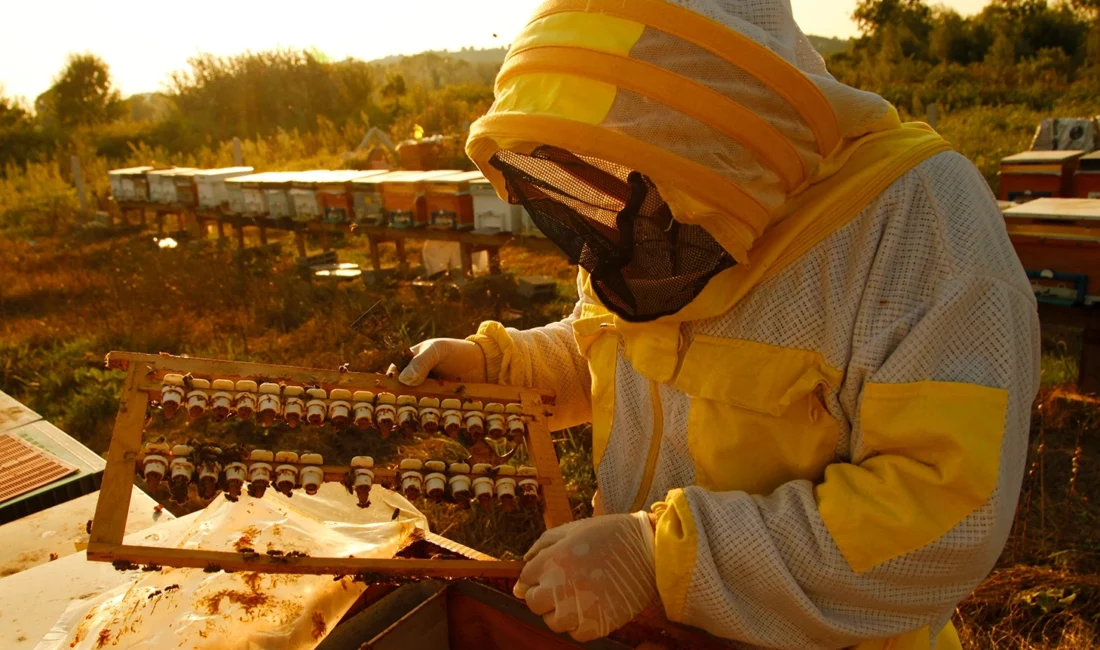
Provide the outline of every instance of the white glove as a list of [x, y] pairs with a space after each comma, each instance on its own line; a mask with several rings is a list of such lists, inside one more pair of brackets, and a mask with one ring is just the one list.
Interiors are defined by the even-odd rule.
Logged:
[[550, 629], [559, 633], [568, 632], [576, 641], [585, 642], [604, 637], [628, 623], [656, 600], [657, 594], [653, 530], [648, 513], [641, 512], [628, 515], [604, 515], [574, 522], [545, 532], [523, 559], [527, 562], [513, 591], [516, 597], [525, 599], [532, 612], [542, 616]]
[[433, 339], [418, 344], [410, 349], [414, 357], [400, 374], [398, 380], [407, 386], [419, 386], [431, 375], [440, 379], [478, 383], [485, 383], [487, 379], [486, 363], [483, 351], [479, 345], [471, 341], [452, 339]]

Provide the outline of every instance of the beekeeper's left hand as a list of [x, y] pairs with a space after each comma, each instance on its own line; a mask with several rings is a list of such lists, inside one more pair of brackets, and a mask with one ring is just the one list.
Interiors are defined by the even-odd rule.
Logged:
[[547, 531], [524, 557], [527, 563], [514, 590], [515, 596], [525, 599], [532, 612], [543, 617], [547, 625], [555, 632], [568, 632], [576, 641], [584, 642], [604, 637], [631, 621], [657, 598], [653, 527], [648, 513], [640, 512], [629, 515], [606, 515], [578, 521]]

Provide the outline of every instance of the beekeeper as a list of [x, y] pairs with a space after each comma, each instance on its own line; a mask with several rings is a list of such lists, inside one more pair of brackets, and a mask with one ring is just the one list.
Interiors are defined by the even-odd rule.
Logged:
[[473, 128], [466, 150], [501, 194], [524, 206], [538, 226], [579, 265], [579, 302], [570, 318], [524, 332], [489, 321], [471, 339], [421, 342], [400, 380], [412, 386], [432, 376], [556, 390], [556, 429], [591, 421], [598, 481], [597, 516], [547, 532], [532, 548], [516, 592], [553, 629], [587, 640], [610, 634], [659, 599], [668, 618], [744, 644], [774, 648], [960, 648], [950, 617], [958, 603], [990, 572], [1008, 536], [1024, 468], [1030, 409], [1039, 377], [1039, 328], [1032, 290], [1013, 251], [994, 198], [980, 173], [927, 126], [904, 124], [885, 99], [837, 83], [792, 18], [789, 0], [550, 0], [515, 41], [496, 83], [496, 104]]

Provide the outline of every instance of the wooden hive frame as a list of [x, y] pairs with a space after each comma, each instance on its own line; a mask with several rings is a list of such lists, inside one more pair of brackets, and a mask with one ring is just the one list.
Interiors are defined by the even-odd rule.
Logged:
[[[449, 397], [505, 403], [521, 403], [527, 424], [526, 446], [536, 469], [542, 495], [544, 524], [549, 529], [572, 521], [572, 513], [549, 427], [554, 398], [550, 392], [505, 386], [445, 383], [432, 380], [417, 388], [406, 387], [387, 375], [319, 370], [271, 365], [119, 352], [112, 352], [107, 359], [108, 367], [126, 372], [121, 401], [109, 448], [106, 467], [87, 551], [88, 560], [115, 563], [270, 573], [338, 575], [375, 574], [390, 577], [516, 579], [524, 563], [515, 561], [380, 559], [321, 557], [270, 557], [266, 555], [124, 545], [123, 538], [137, 461], [142, 451], [144, 430], [150, 402], [159, 400], [165, 374], [190, 374], [196, 377], [237, 380], [262, 378], [266, 381], [302, 385], [318, 385], [328, 391], [338, 388], [428, 397]], [[348, 470], [344, 466], [322, 466], [327, 480], [339, 480]], [[379, 479], [393, 474], [383, 469], [375, 469]]]

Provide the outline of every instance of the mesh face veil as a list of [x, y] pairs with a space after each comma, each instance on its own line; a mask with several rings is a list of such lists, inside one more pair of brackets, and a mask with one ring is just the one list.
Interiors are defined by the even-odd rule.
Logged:
[[502, 197], [526, 205], [534, 221], [592, 276], [599, 299], [620, 317], [634, 322], [658, 319], [684, 308], [713, 277], [734, 266], [751, 263], [750, 251], [767, 230], [783, 219], [790, 200], [843, 167], [849, 145], [876, 132], [901, 128], [896, 111], [881, 98], [837, 83], [794, 22], [788, 0], [546, 0], [514, 42], [495, 84], [496, 101], [488, 114], [472, 126], [466, 151]]
[[642, 174], [605, 162], [586, 159], [558, 148], [542, 147], [528, 155], [501, 151], [490, 162], [504, 176], [511, 199], [524, 205], [536, 225], [568, 255], [571, 261], [590, 272], [592, 287], [603, 304], [628, 321], [649, 321], [678, 311], [691, 302], [714, 275], [736, 263], [703, 227], [678, 222], [652, 182]]

